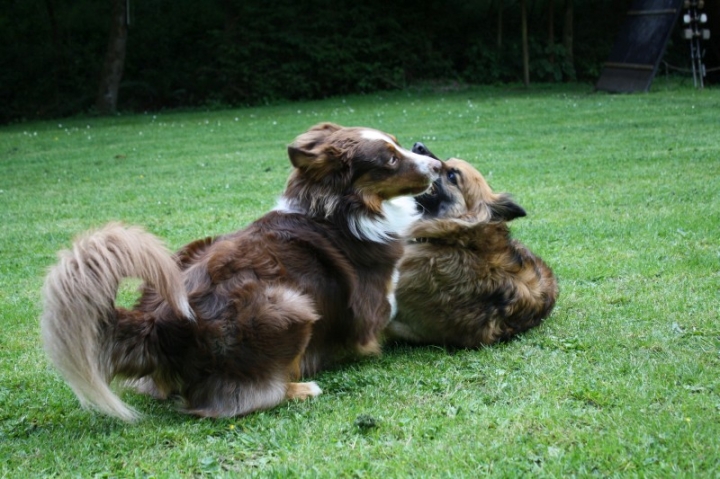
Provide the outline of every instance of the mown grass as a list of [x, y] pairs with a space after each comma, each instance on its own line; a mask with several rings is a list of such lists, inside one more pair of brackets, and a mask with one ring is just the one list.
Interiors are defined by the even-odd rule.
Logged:
[[[8, 126], [0, 129], [0, 442], [1, 476], [163, 477], [210, 475], [276, 477], [439, 477], [592, 476], [689, 477], [716, 476], [720, 466], [720, 192], [720, 90], [700, 90], [659, 80], [651, 94], [616, 96], [592, 93], [589, 86], [576, 85], [399, 92], [239, 110], [121, 116], [109, 119], [83, 118]], [[316, 379], [326, 392], [316, 399], [241, 418], [205, 421], [176, 413], [171, 405], [126, 392], [124, 399], [145, 414], [144, 421], [129, 425], [80, 409], [72, 393], [46, 361], [38, 336], [39, 294], [45, 270], [77, 233], [115, 219], [145, 226], [176, 248], [195, 238], [237, 229], [272, 207], [290, 169], [284, 147], [298, 134], [320, 120], [375, 127], [391, 132], [406, 146], [420, 139], [439, 155], [465, 157], [482, 171], [496, 190], [510, 191], [530, 215], [513, 223], [513, 233], [553, 266], [562, 287], [558, 305], [545, 325], [507, 344], [473, 351], [447, 351], [434, 347], [389, 346], [384, 356], [323, 373]]]

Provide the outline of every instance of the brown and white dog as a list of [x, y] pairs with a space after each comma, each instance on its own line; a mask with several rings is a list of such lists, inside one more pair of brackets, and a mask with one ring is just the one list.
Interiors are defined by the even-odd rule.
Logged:
[[[538, 324], [549, 315], [555, 303], [558, 291], [554, 273], [541, 259], [511, 237], [507, 224], [512, 219], [526, 215], [525, 211], [506, 194], [493, 192], [482, 175], [467, 162], [457, 159], [449, 159], [444, 163], [441, 175], [434, 183], [431, 191], [416, 198], [423, 217], [410, 229], [409, 242], [399, 266], [399, 278], [396, 289], [397, 314], [387, 328], [387, 337], [411, 342], [458, 347], [476, 347], [507, 339]], [[421, 144], [415, 144], [413, 151], [435, 157]]]
[[[417, 217], [413, 196], [425, 191], [440, 172], [441, 162], [403, 149], [392, 136], [370, 128], [348, 128], [324, 122], [299, 136], [287, 149], [294, 168], [278, 207], [241, 231], [193, 242], [171, 255], [156, 237], [136, 227], [112, 224], [78, 239], [70, 251], [65, 251], [46, 277], [41, 328], [47, 352], [83, 404], [128, 421], [138, 414], [120, 400], [108, 386], [115, 376], [134, 380], [139, 390], [159, 398], [180, 396], [188, 413], [213, 417], [241, 415], [274, 406], [286, 399], [304, 399], [322, 392], [314, 382], [296, 383], [302, 375], [312, 374], [347, 357], [379, 353], [378, 336], [390, 318], [392, 275], [403, 250], [401, 234]], [[140, 277], [144, 282], [141, 298], [131, 310], [114, 307], [119, 282], [125, 277]]]

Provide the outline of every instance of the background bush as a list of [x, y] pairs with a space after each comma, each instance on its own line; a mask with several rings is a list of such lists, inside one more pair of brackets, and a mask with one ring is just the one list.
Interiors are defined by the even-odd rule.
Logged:
[[[482, 84], [522, 81], [520, 3], [512, 0], [446, 1], [414, 2], [409, 0], [353, 2], [346, 0], [277, 0], [216, 0], [204, 2], [193, 0], [135, 0], [130, 3], [131, 20], [119, 109], [140, 111], [203, 105], [247, 105], [400, 88], [417, 82], [447, 80]], [[0, 17], [0, 122], [69, 115], [92, 109], [108, 40], [111, 2], [85, 0], [4, 0]], [[548, 10], [546, 1], [528, 1], [532, 81], [595, 81], [629, 3], [621, 0], [575, 1], [573, 63], [562, 45], [564, 1], [555, 1], [555, 45], [548, 45]], [[497, 9], [503, 8], [503, 46], [497, 46]]]

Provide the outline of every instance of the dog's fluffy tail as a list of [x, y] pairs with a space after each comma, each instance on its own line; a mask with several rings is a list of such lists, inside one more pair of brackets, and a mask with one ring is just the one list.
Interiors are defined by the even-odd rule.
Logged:
[[179, 267], [160, 240], [139, 228], [114, 223], [77, 239], [72, 249], [60, 253], [58, 263], [50, 271], [43, 286], [44, 309], [41, 319], [41, 331], [46, 351], [78, 397], [83, 406], [97, 409], [104, 413], [129, 421], [137, 419], [137, 413], [121, 401], [110, 388], [109, 384], [115, 374], [112, 356], [118, 313], [114, 306], [115, 299], [120, 282], [125, 278], [136, 277], [153, 286], [175, 311], [177, 315], [193, 320]]

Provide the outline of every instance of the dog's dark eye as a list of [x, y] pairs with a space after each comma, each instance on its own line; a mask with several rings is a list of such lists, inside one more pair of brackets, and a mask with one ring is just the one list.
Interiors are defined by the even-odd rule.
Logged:
[[394, 156], [391, 156], [387, 163], [390, 166], [395, 166], [399, 160], [398, 160], [397, 156], [393, 155]]
[[448, 181], [454, 185], [458, 185], [458, 180], [457, 176], [458, 176], [457, 172], [455, 170], [451, 170], [447, 173], [447, 177]]

